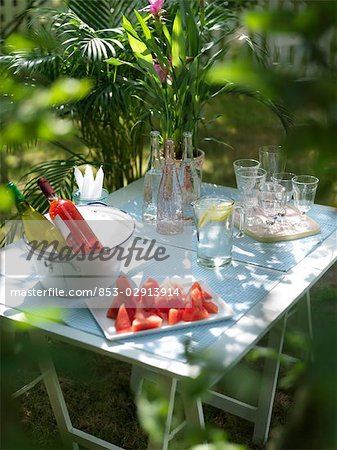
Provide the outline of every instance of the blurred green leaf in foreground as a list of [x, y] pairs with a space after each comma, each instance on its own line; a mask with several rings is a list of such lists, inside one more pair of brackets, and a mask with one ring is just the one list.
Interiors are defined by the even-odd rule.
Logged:
[[0, 147], [2, 152], [6, 146], [18, 145], [39, 139], [48, 140], [70, 136], [72, 131], [72, 124], [69, 120], [55, 116], [55, 110], [66, 102], [76, 102], [88, 94], [91, 88], [91, 82], [87, 79], [79, 80], [68, 78], [55, 80], [48, 88], [37, 87], [32, 84], [17, 82], [7, 71], [3, 71], [1, 75], [0, 92], [0, 122], [2, 130], [0, 137]]

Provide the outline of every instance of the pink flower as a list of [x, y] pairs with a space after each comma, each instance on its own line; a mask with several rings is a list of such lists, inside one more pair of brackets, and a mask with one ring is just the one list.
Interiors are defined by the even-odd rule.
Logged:
[[165, 71], [162, 70], [161, 65], [155, 62], [154, 63], [154, 67], [159, 76], [162, 83], [166, 81], [167, 79], [168, 74], [168, 70], [166, 66], [165, 69]]
[[162, 8], [165, 0], [149, 0], [150, 5], [149, 10], [152, 15], [157, 16], [159, 15]]

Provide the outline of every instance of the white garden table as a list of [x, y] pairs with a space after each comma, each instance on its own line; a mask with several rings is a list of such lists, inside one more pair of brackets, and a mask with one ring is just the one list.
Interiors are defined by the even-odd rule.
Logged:
[[[235, 314], [233, 321], [216, 322], [216, 333], [201, 349], [207, 348], [207, 353], [225, 373], [239, 362], [255, 345], [263, 337], [269, 332], [268, 345], [279, 354], [282, 350], [285, 326], [288, 313], [304, 295], [308, 307], [302, 309], [306, 322], [310, 324], [309, 290], [337, 259], [337, 209], [320, 206], [317, 212], [321, 226], [323, 221], [330, 222], [316, 242], [312, 240], [305, 253], [301, 252], [301, 242], [309, 241], [298, 240], [288, 256], [293, 258], [291, 264], [279, 257], [275, 258], [276, 244], [268, 244], [268, 259], [265, 254], [261, 260], [256, 260], [252, 250], [244, 251], [245, 243], [235, 252], [238, 262], [234, 262], [231, 269], [225, 268], [224, 271], [233, 270], [233, 281], [225, 276], [222, 282], [218, 280], [216, 287], [240, 279], [240, 273], [247, 270], [247, 281], [250, 276], [255, 277], [253, 285], [258, 279], [260, 284], [270, 276], [273, 282], [266, 285], [265, 291], [261, 291], [262, 285], [255, 292], [257, 300], [246, 308], [242, 314]], [[181, 354], [181, 334], [178, 338], [174, 332], [166, 333], [158, 343], [159, 351], [148, 349], [147, 344], [152, 343], [156, 347], [156, 335], [141, 338], [142, 345], [137, 345], [140, 338], [136, 337], [132, 340], [108, 341], [101, 335], [64, 323], [57, 323], [46, 319], [31, 324], [38, 333], [32, 334], [33, 339], [47, 343], [48, 338], [81, 347], [132, 364], [134, 369], [132, 381], [134, 388], [139, 388], [141, 376], [154, 374], [157, 379], [161, 377], [168, 381], [170, 402], [166, 433], [162, 445], [163, 449], [167, 448], [173, 434], [170, 428], [176, 390], [181, 379], [197, 377], [202, 369], [202, 362], [190, 364]], [[279, 367], [279, 359], [270, 359], [265, 363], [257, 406], [252, 406], [218, 393], [214, 393], [210, 396], [209, 403], [251, 421], [255, 424], [253, 440], [263, 442], [267, 439]], [[118, 447], [73, 427], [61, 390], [52, 359], [39, 361], [41, 372], [62, 437], [76, 448], [81, 444], [92, 449], [117, 449]], [[110, 195], [109, 204], [131, 212], [139, 210], [143, 179], [138, 181]], [[1, 316], [13, 322], [31, 322], [23, 308], [8, 306], [6, 286], [7, 278], [1, 273]], [[193, 403], [186, 401], [186, 421], [203, 426], [202, 404], [199, 400]], [[153, 237], [160, 239], [174, 251], [183, 251], [185, 246], [194, 252], [194, 248], [182, 240], [168, 241], [153, 232]], [[0, 252], [2, 264], [6, 261], [6, 255], [10, 251], [18, 251], [18, 258], [25, 258], [21, 249], [19, 252], [19, 244], [14, 244]], [[11, 280], [12, 286], [22, 286], [22, 279]], [[170, 355], [165, 352], [165, 339], [169, 339]], [[216, 187], [208, 185], [206, 189], [218, 192]], [[192, 340], [198, 328], [190, 329]], [[182, 384], [180, 388], [183, 400], [186, 400]], [[203, 276], [203, 269], [199, 269], [198, 276]], [[244, 260], [250, 257], [254, 258], [251, 263]], [[229, 188], [228, 193], [235, 195], [235, 191]], [[272, 267], [281, 264], [276, 270]], [[260, 250], [266, 247], [255, 247]]]

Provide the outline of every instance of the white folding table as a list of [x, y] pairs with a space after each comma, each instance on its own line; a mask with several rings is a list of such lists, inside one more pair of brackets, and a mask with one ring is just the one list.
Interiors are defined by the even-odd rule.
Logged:
[[[228, 327], [228, 322], [217, 322], [218, 334], [207, 347], [208, 357], [216, 362], [217, 366], [222, 368], [224, 373], [238, 363], [255, 345], [258, 341], [268, 333], [268, 347], [274, 349], [279, 355], [282, 350], [284, 334], [288, 312], [304, 297], [306, 302], [310, 301], [309, 290], [334, 263], [337, 258], [337, 209], [326, 207], [323, 211], [327, 211], [332, 218], [331, 229], [326, 238], [319, 243], [288, 270], [284, 271], [278, 281], [250, 308]], [[156, 374], [156, 379], [164, 378], [167, 382], [170, 405], [162, 448], [166, 449], [174, 433], [170, 430], [176, 390], [181, 383], [180, 392], [185, 403], [186, 421], [200, 426], [204, 424], [201, 401], [191, 402], [185, 396], [182, 379], [198, 377], [203, 366], [202, 361], [190, 363], [180, 357], [175, 359], [164, 354], [152, 353], [134, 345], [134, 341], [108, 341], [104, 337], [69, 326], [65, 324], [45, 319], [32, 322], [32, 328], [39, 333], [32, 333], [32, 338], [48, 346], [48, 338], [77, 346], [132, 364], [134, 369], [132, 382], [135, 390], [142, 375]], [[254, 441], [265, 442], [267, 438], [279, 367], [279, 359], [267, 359], [263, 370], [262, 383], [257, 406], [249, 405], [221, 394], [210, 395], [209, 403], [253, 422], [254, 426]], [[79, 443], [92, 449], [118, 449], [115, 445], [83, 432], [73, 427], [62, 393], [52, 359], [44, 359], [39, 361], [41, 372], [62, 438], [77, 449]], [[109, 203], [122, 209], [129, 205], [138, 207], [138, 199], [142, 192], [142, 179], [110, 195]], [[0, 309], [2, 318], [15, 322], [30, 322], [29, 316], [19, 308], [9, 307], [6, 298], [6, 277], [1, 274], [1, 300]], [[240, 267], [244, 268], [256, 266], [241, 262]], [[304, 314], [310, 314], [310, 307], [303, 309]], [[6, 254], [6, 247], [0, 254], [3, 258]], [[155, 342], [156, 337], [153, 335], [148, 338]], [[174, 343], [174, 332], [169, 343]]]

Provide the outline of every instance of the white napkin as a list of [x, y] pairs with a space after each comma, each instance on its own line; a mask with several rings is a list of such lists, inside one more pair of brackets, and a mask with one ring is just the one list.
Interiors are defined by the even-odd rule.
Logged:
[[96, 199], [101, 197], [102, 193], [102, 188], [103, 184], [104, 174], [102, 167], [102, 165], [97, 172], [96, 175], [93, 185], [90, 198], [92, 198]]
[[74, 170], [74, 174], [78, 187], [80, 191], [82, 190], [83, 182], [83, 176], [82, 172], [77, 168], [79, 167], [75, 167]]
[[76, 166], [74, 169], [74, 174], [80, 193], [80, 197], [86, 199], [92, 200], [100, 198], [102, 194], [102, 190], [104, 177], [104, 173], [102, 167], [97, 171], [96, 177], [94, 177], [92, 167], [89, 165], [87, 165], [85, 170], [84, 177], [80, 170]]

